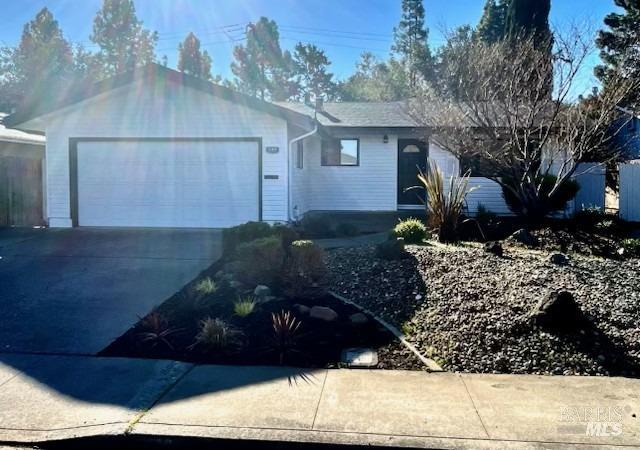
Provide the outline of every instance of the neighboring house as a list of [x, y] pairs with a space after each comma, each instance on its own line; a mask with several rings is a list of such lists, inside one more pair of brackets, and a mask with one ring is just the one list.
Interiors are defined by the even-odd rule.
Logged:
[[[457, 159], [428, 139], [428, 129], [420, 126], [405, 111], [402, 103], [327, 103], [318, 108], [297, 104], [265, 102], [155, 64], [93, 85], [79, 87], [76, 93], [50, 104], [41, 104], [7, 118], [7, 123], [16, 128], [46, 133], [47, 218], [50, 226], [228, 227], [251, 220], [286, 221], [297, 219], [309, 211], [393, 211], [423, 207], [416, 191], [405, 192], [405, 188], [416, 185], [417, 166], [425, 168], [427, 156], [437, 161], [447, 176], [460, 173]], [[467, 197], [471, 213], [481, 204], [498, 213], [509, 213], [497, 184], [485, 178], [473, 178], [471, 184], [482, 186]]]
[[7, 114], [0, 112], [0, 226], [27, 226], [42, 225], [44, 221], [44, 214], [43, 175], [44, 171], [43, 162], [45, 147], [45, 137], [40, 134], [34, 134], [6, 128], [3, 121]]
[[618, 121], [614, 123], [613, 127], [616, 131], [616, 141], [618, 145], [624, 149], [622, 157], [625, 160], [633, 160], [640, 159], [640, 118], [625, 108], [618, 108], [622, 116]]

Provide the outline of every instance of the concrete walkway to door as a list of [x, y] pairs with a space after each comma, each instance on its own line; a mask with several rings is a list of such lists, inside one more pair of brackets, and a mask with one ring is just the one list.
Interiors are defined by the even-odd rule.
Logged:
[[0, 229], [0, 351], [11, 352], [78, 354], [95, 354], [112, 342], [152, 309], [164, 301], [215, 261], [221, 254], [221, 232], [217, 230], [117, 229]]

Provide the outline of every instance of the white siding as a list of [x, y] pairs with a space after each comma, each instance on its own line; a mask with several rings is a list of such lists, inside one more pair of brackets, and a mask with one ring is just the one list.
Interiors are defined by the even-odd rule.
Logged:
[[[287, 124], [283, 119], [182, 86], [145, 86], [134, 84], [59, 111], [46, 119], [47, 194], [48, 215], [51, 226], [70, 226], [69, 138], [82, 137], [241, 137], [262, 138], [263, 175], [278, 175], [277, 179], [262, 179], [262, 191], [263, 221], [287, 221], [287, 172], [286, 168], [287, 148]], [[267, 146], [277, 146], [281, 150], [273, 155], [264, 151]]]
[[359, 211], [395, 211], [397, 207], [397, 137], [390, 135], [388, 143], [383, 143], [383, 134], [361, 136], [355, 135], [343, 136], [347, 138], [360, 138], [360, 157], [359, 166], [321, 166], [320, 140], [317, 136], [304, 140], [304, 169], [297, 169], [295, 165], [295, 148], [292, 152], [292, 203], [299, 215], [312, 210]]

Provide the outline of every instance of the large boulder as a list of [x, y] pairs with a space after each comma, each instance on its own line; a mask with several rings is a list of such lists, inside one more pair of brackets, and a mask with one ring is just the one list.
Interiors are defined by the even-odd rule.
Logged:
[[512, 234], [509, 238], [510, 241], [519, 243], [526, 246], [531, 247], [536, 247], [540, 244], [538, 238], [534, 236], [531, 232], [523, 228], [518, 230]]
[[529, 314], [531, 321], [536, 325], [546, 329], [563, 332], [573, 332], [584, 328], [587, 323], [586, 317], [570, 292], [566, 291], [556, 291], [550, 293], [545, 297], [539, 301]]
[[397, 260], [406, 257], [405, 242], [403, 238], [398, 238], [394, 236], [390, 236], [388, 240], [377, 245], [376, 250], [376, 255], [380, 258], [388, 260]]
[[339, 315], [332, 309], [328, 307], [317, 306], [313, 306], [309, 312], [309, 317], [312, 318], [328, 322], [336, 321]]

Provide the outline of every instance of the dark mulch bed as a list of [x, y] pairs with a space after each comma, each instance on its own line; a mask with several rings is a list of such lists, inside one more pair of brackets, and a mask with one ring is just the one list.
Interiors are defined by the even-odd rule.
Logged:
[[[380, 368], [408, 368], [425, 370], [419, 360], [410, 352], [385, 328], [372, 318], [365, 325], [355, 325], [350, 322], [349, 316], [360, 311], [330, 295], [315, 299], [302, 299], [290, 300], [278, 297], [270, 302], [258, 304], [253, 313], [245, 317], [234, 315], [233, 304], [238, 298], [236, 291], [225, 282], [220, 283], [216, 292], [199, 300], [194, 288], [204, 277], [212, 277], [223, 266], [220, 262], [213, 265], [156, 309], [168, 322], [173, 332], [168, 338], [171, 347], [162, 342], [154, 344], [142, 340], [142, 335], [145, 331], [142, 320], [102, 351], [101, 356], [112, 356], [178, 360], [187, 362], [244, 365], [272, 365], [280, 363], [280, 353], [274, 343], [274, 334], [272, 324], [272, 313], [290, 311], [302, 322], [294, 350], [285, 353], [283, 364], [301, 367], [336, 367], [340, 365], [342, 349], [354, 347], [378, 348]], [[205, 349], [200, 346], [191, 347], [199, 330], [199, 322], [208, 317], [222, 319], [241, 332], [237, 345], [224, 349]], [[314, 319], [295, 311], [293, 304], [329, 307], [338, 313], [338, 319], [331, 322]]]

